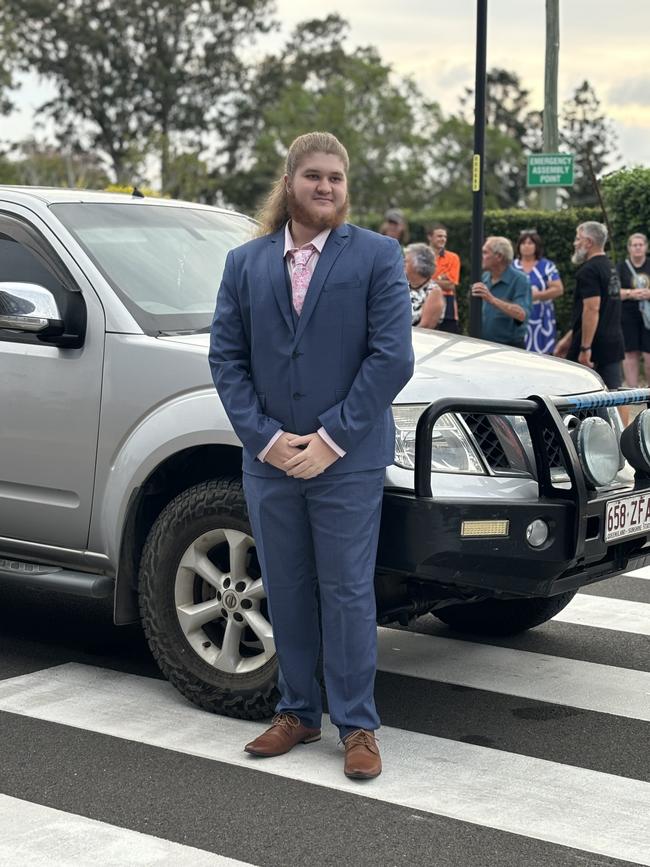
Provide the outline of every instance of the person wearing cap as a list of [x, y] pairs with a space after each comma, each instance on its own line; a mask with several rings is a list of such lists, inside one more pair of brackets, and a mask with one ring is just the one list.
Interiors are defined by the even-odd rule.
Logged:
[[383, 221], [379, 229], [379, 233], [386, 236], [394, 238], [398, 241], [403, 248], [409, 243], [409, 230], [408, 223], [402, 211], [396, 208], [390, 208], [385, 212]]

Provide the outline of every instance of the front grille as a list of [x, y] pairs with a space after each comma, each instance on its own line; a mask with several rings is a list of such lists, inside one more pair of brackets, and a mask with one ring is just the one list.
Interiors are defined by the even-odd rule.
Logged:
[[464, 419], [475, 440], [477, 446], [483, 455], [489, 467], [494, 470], [509, 468], [509, 462], [501, 443], [491, 423], [489, 415], [475, 413], [463, 415]]
[[[511, 468], [510, 461], [502, 440], [494, 426], [490, 415], [481, 413], [468, 413], [461, 416], [464, 420], [488, 466], [494, 471], [503, 471]], [[550, 470], [566, 469], [562, 453], [559, 436], [554, 427], [546, 426], [542, 430], [543, 442]], [[604, 418], [609, 421], [609, 417], [606, 410], [600, 408], [580, 410], [564, 414], [574, 416], [580, 421], [596, 415]]]
[[543, 439], [549, 467], [552, 469], [565, 467], [561, 449], [560, 441], [554, 428], [544, 427], [543, 432]]

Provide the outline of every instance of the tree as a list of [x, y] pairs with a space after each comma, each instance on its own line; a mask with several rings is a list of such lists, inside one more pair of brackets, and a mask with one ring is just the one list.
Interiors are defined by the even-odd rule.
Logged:
[[7, 162], [5, 171], [10, 179], [4, 182], [16, 184], [103, 189], [109, 182], [109, 178], [97, 155], [85, 153], [71, 147], [61, 150], [30, 138], [14, 147], [14, 158]]
[[[434, 137], [435, 146], [434, 163], [436, 170], [433, 199], [438, 210], [468, 209], [471, 203], [471, 162], [473, 150], [474, 126], [458, 114], [441, 120]], [[486, 130], [486, 167], [484, 175], [485, 207], [491, 209], [511, 207], [513, 199], [518, 202], [521, 196], [521, 167], [523, 160], [522, 146], [516, 139], [496, 128], [488, 126]]]
[[12, 63], [12, 55], [15, 50], [15, 43], [13, 33], [13, 26], [10, 20], [4, 21], [0, 20], [0, 116], [8, 114], [12, 111], [13, 105], [9, 97], [9, 93], [13, 88], [13, 84], [11, 71]]
[[148, 148], [155, 145], [160, 157], [161, 181], [164, 190], [168, 181], [169, 159], [174, 137], [186, 133], [199, 140], [208, 128], [220, 128], [222, 110], [241, 82], [245, 70], [237, 52], [244, 43], [247, 47], [256, 33], [269, 30], [271, 0], [66, 0], [1, 0], [0, 5], [0, 28], [12, 25], [15, 44], [20, 48], [14, 62], [18, 68], [33, 70], [57, 84], [58, 94], [41, 109], [55, 119], [61, 140], [86, 143], [106, 154], [119, 181], [130, 181]]
[[[523, 88], [519, 76], [514, 72], [495, 67], [486, 73], [486, 145], [485, 164], [486, 206], [504, 208], [523, 205], [526, 197], [526, 185], [524, 152], [529, 134], [529, 91]], [[453, 123], [441, 126], [438, 153], [444, 162], [447, 154], [454, 157], [456, 164], [466, 166], [466, 185], [469, 174], [473, 145], [463, 124], [471, 125], [473, 120], [472, 108], [474, 91], [470, 88], [466, 88], [460, 99], [460, 110]], [[454, 153], [453, 138], [454, 133], [459, 134], [457, 144], [460, 150]], [[457, 168], [446, 165], [447, 172], [452, 167], [452, 173], [457, 173]]]
[[[529, 100], [529, 91], [523, 88], [519, 77], [515, 72], [495, 67], [487, 71], [486, 78], [486, 127], [497, 129], [504, 134], [509, 135], [519, 140], [523, 139], [527, 131], [526, 116], [528, 112]], [[474, 91], [470, 88], [465, 88], [465, 92], [459, 101], [466, 117], [473, 105]]]
[[640, 232], [647, 234], [650, 223], [650, 169], [639, 166], [630, 169], [621, 169], [606, 176], [602, 183], [602, 190], [610, 224], [614, 235], [613, 239], [619, 260], [625, 257], [627, 239], [630, 234]]
[[571, 205], [596, 204], [597, 200], [588, 168], [588, 158], [590, 157], [594, 173], [598, 176], [606, 166], [609, 160], [617, 157], [617, 137], [610, 122], [606, 119], [600, 108], [600, 102], [592, 85], [586, 79], [576, 89], [572, 97], [564, 103], [561, 118], [560, 140], [566, 151], [575, 153], [575, 183], [570, 195]]
[[356, 217], [383, 210], [391, 203], [406, 208], [419, 208], [431, 199], [431, 140], [439, 114], [436, 106], [426, 102], [413, 82], [394, 78], [389, 66], [384, 64], [375, 48], [365, 47], [349, 52], [344, 48], [349, 26], [337, 14], [301, 23], [278, 56], [264, 58], [242, 97], [233, 124], [225, 164], [220, 173], [219, 183], [224, 199], [244, 210], [251, 212], [277, 176], [289, 145], [296, 136], [313, 129], [327, 129], [343, 141], [351, 158], [350, 194]]
[[168, 171], [168, 181], [166, 191], [172, 198], [176, 198], [209, 203], [214, 200], [216, 193], [216, 184], [210, 173], [207, 163], [201, 159], [198, 152], [185, 151], [171, 154]]

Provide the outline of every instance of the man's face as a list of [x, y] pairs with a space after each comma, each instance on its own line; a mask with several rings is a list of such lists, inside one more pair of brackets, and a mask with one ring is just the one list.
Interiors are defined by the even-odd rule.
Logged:
[[571, 259], [572, 263], [576, 265], [580, 265], [586, 261], [592, 245], [591, 239], [584, 235], [583, 231], [581, 229], [577, 229], [574, 244], [574, 252]]
[[304, 157], [292, 178], [285, 176], [288, 195], [288, 210], [293, 220], [305, 226], [320, 230], [334, 228], [344, 222], [348, 207], [348, 195], [345, 168], [339, 157], [321, 152], [315, 152]]
[[447, 232], [443, 229], [435, 229], [429, 236], [429, 242], [435, 251], [439, 251], [446, 246], [447, 240]]
[[635, 237], [628, 243], [628, 251], [631, 258], [637, 262], [641, 262], [647, 257], [648, 245], [642, 238]]
[[492, 252], [488, 244], [484, 244], [482, 250], [482, 266], [483, 270], [491, 271], [495, 269], [498, 269], [501, 264], [501, 256]]

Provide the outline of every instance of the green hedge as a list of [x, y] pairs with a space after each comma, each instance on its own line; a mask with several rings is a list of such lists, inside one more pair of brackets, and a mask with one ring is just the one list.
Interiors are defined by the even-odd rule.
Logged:
[[[569, 326], [575, 282], [575, 267], [570, 263], [576, 226], [580, 223], [589, 220], [602, 220], [602, 212], [595, 208], [581, 208], [555, 212], [525, 210], [521, 209], [490, 211], [485, 212], [485, 236], [494, 235], [508, 237], [515, 244], [520, 232], [524, 229], [535, 228], [544, 241], [545, 255], [557, 265], [565, 287], [565, 294], [556, 301], [556, 307], [559, 331], [565, 331]], [[459, 315], [462, 329], [467, 330], [470, 275], [471, 213], [466, 212], [432, 213], [408, 215], [411, 242], [426, 241], [425, 227], [432, 222], [442, 222], [448, 228], [448, 247], [461, 256], [461, 282], [458, 292]], [[369, 227], [377, 229], [380, 221], [374, 219]]]
[[650, 168], [637, 167], [632, 169], [624, 169], [613, 173], [605, 178], [601, 184], [619, 261], [625, 259], [627, 239], [631, 233], [640, 232], [648, 236], [650, 228]]

